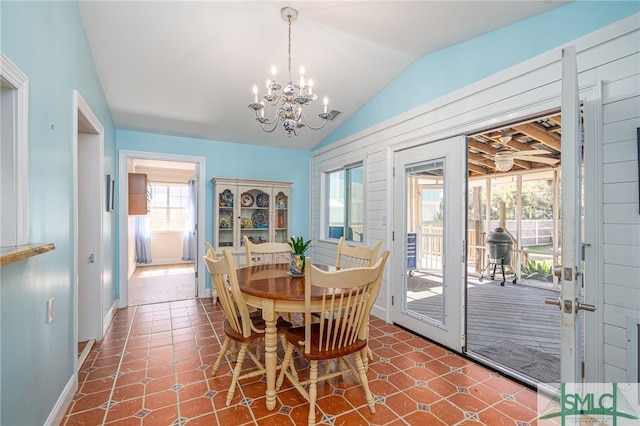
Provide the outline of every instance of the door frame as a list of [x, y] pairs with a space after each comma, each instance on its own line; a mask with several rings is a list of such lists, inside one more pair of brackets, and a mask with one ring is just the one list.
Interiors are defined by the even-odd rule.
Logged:
[[205, 157], [140, 151], [119, 150], [119, 179], [120, 183], [118, 194], [118, 220], [119, 230], [117, 243], [119, 256], [118, 268], [119, 284], [117, 288], [118, 308], [128, 307], [128, 260], [129, 256], [128, 237], [128, 190], [127, 185], [121, 182], [128, 182], [128, 160], [139, 159], [179, 162], [196, 164], [197, 188], [197, 211], [196, 254], [195, 269], [197, 273], [196, 284], [197, 298], [211, 297], [211, 288], [205, 288], [206, 283], [204, 263], [201, 254], [203, 250], [203, 245], [206, 240], [205, 233], [206, 226], [205, 221], [206, 202]]
[[[586, 242], [592, 244], [585, 249], [585, 276], [594, 278], [587, 280], [585, 290], [587, 298], [584, 302], [596, 306], [596, 311], [585, 317], [585, 328], [590, 331], [584, 335], [585, 380], [592, 382], [602, 382], [604, 374], [603, 369], [603, 286], [604, 272], [599, 260], [603, 255], [602, 216], [602, 195], [598, 190], [603, 174], [602, 155], [602, 83], [599, 81], [578, 87], [578, 95], [584, 109], [584, 127], [585, 173], [584, 188], [585, 204]], [[550, 86], [542, 91], [542, 96], [534, 99], [517, 97], [504, 102], [500, 109], [489, 114], [440, 127], [430, 133], [426, 133], [422, 130], [407, 133], [402, 141], [387, 147], [387, 193], [394, 197], [393, 172], [394, 152], [452, 136], [474, 134], [504, 123], [524, 121], [561, 109], [561, 99], [560, 80], [556, 86]], [[386, 321], [393, 324], [392, 285], [387, 285], [386, 290]], [[387, 217], [394, 218], [392, 202], [387, 208]], [[387, 241], [392, 241], [392, 229], [388, 229]], [[392, 264], [397, 255], [392, 252]]]
[[[103, 219], [106, 209], [99, 208], [105, 205], [105, 185], [101, 184], [89, 191], [85, 190], [83, 194], [83, 199], [90, 199], [97, 202], [100, 214], [92, 219], [95, 225], [80, 231], [79, 226], [80, 213], [79, 208], [79, 161], [90, 161], [100, 182], [105, 182], [104, 171], [104, 128], [79, 92], [74, 89], [73, 96], [73, 119], [74, 125], [72, 153], [73, 171], [73, 207], [72, 211], [73, 235], [73, 276], [74, 342], [74, 357], [75, 371], [77, 371], [78, 356], [79, 322], [84, 321], [90, 322], [90, 333], [97, 340], [101, 340], [104, 335], [104, 308], [103, 304], [104, 274], [104, 252]], [[83, 313], [80, 308], [79, 285], [79, 278], [81, 266], [79, 260], [79, 246], [80, 232], [83, 238], [89, 238], [96, 242], [95, 266], [100, 276], [97, 285], [86, 288], [87, 292], [81, 297], [85, 301], [89, 299], [98, 301], [98, 309]], [[81, 155], [79, 148], [79, 143], [88, 144], [95, 144], [88, 155]], [[80, 138], [79, 133], [94, 135], [87, 138]], [[85, 314], [85, 318], [79, 317]]]

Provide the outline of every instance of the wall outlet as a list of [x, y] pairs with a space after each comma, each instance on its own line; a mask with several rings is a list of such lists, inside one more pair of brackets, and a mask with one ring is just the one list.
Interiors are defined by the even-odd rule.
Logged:
[[47, 318], [46, 323], [49, 324], [53, 322], [54, 318], [54, 298], [50, 298], [47, 302], [46, 309], [47, 314]]

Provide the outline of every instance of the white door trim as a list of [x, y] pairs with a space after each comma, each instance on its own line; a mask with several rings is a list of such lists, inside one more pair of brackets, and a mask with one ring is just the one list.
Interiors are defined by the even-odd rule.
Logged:
[[[73, 178], [73, 202], [72, 217], [73, 253], [72, 257], [73, 269], [72, 275], [74, 322], [74, 371], [77, 371], [78, 353], [77, 354], [78, 344], [79, 307], [78, 287], [79, 265], [78, 259], [79, 253], [79, 237], [78, 227], [79, 219], [78, 210], [79, 206], [78, 199], [79, 178], [78, 173], [79, 157], [78, 153], [79, 135], [84, 126], [97, 135], [92, 141], [83, 143], [96, 143], [100, 145], [93, 151], [97, 152], [97, 174], [103, 177], [104, 140], [104, 129], [99, 121], [87, 103], [78, 91], [74, 89], [73, 96], [73, 123], [74, 127], [72, 148]], [[104, 250], [103, 233], [103, 219], [101, 214], [96, 220], [99, 224], [94, 234], [99, 241], [97, 245], [99, 251], [95, 261], [101, 277], [99, 285], [92, 288], [92, 296], [100, 300], [100, 312], [95, 314], [100, 316], [99, 323], [96, 327], [97, 339], [101, 339], [104, 333], [102, 312], [103, 290], [104, 286], [102, 281], [104, 268], [103, 255]], [[104, 200], [104, 184], [95, 189], [100, 200]]]
[[205, 273], [206, 269], [200, 253], [202, 253], [206, 227], [205, 218], [206, 198], [205, 157], [139, 151], [119, 150], [119, 159], [118, 211], [119, 233], [118, 243], [119, 263], [119, 293], [118, 308], [128, 307], [128, 263], [129, 253], [127, 241], [128, 237], [128, 159], [142, 159], [193, 163], [197, 164], [197, 219], [198, 227], [197, 231], [196, 268], [198, 272], [197, 283], [197, 297], [211, 297], [211, 290], [205, 288]]
[[583, 88], [579, 94], [584, 106], [584, 165], [585, 233], [585, 302], [596, 306], [596, 311], [585, 315], [585, 349], [584, 353], [585, 363], [585, 383], [597, 383], [604, 382], [604, 265], [602, 261], [604, 257], [604, 231], [602, 225], [604, 221], [602, 207], [604, 203], [602, 188], [604, 163], [603, 150], [602, 81], [597, 81], [594, 85]]

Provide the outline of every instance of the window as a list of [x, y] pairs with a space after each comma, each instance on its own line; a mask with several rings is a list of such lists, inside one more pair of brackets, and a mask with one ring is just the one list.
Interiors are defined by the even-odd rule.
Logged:
[[0, 246], [18, 246], [28, 242], [28, 131], [28, 79], [9, 59], [0, 52], [0, 196], [1, 202], [0, 217], [1, 215]]
[[364, 238], [364, 230], [363, 226], [364, 218], [364, 170], [361, 164], [326, 173], [328, 210], [326, 227], [327, 237], [337, 239], [343, 236], [347, 241], [362, 242]]
[[187, 218], [189, 197], [188, 194], [189, 188], [187, 184], [162, 183], [151, 183], [151, 191], [150, 210], [149, 215], [150, 219], [149, 224], [151, 230], [184, 230], [187, 225]]

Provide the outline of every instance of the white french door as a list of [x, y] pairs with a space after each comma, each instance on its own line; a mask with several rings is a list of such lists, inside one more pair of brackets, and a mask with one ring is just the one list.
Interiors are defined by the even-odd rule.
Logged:
[[562, 124], [562, 228], [561, 295], [557, 302], [561, 311], [561, 383], [578, 383], [583, 381], [582, 374], [583, 345], [582, 332], [584, 320], [584, 311], [594, 310], [593, 306], [584, 304], [583, 297], [583, 285], [584, 269], [582, 259], [582, 221], [584, 213], [582, 191], [582, 170], [583, 146], [581, 117], [577, 76], [576, 54], [575, 45], [563, 49], [562, 70], [562, 98], [561, 102]]
[[393, 246], [394, 250], [393, 279], [392, 302], [393, 322], [457, 351], [462, 351], [465, 343], [464, 334], [466, 235], [465, 211], [466, 193], [466, 159], [467, 141], [465, 136], [459, 136], [396, 152], [394, 156], [394, 197]]

